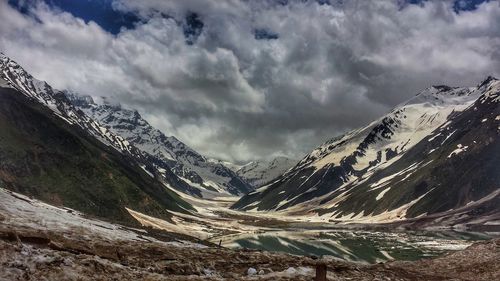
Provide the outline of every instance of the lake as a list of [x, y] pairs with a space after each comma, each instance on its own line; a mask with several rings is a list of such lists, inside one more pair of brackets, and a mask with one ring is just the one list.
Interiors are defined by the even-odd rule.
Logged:
[[489, 234], [449, 231], [451, 232], [383, 232], [339, 230], [295, 230], [291, 231], [276, 231], [253, 234], [241, 234], [222, 237], [222, 246], [233, 248], [245, 248], [288, 253], [295, 255], [331, 256], [339, 259], [369, 263], [375, 263], [393, 260], [415, 260], [438, 256], [451, 251], [462, 250], [474, 242], [491, 238]]

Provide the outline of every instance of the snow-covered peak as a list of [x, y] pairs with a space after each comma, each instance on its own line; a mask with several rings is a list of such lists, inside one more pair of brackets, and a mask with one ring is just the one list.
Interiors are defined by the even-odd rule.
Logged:
[[162, 175], [165, 182], [181, 190], [188, 190], [199, 196], [201, 195], [200, 190], [217, 194], [223, 193], [242, 194], [252, 190], [251, 186], [239, 177], [234, 172], [220, 164], [209, 163], [205, 158], [175, 138], [166, 136], [161, 132], [153, 127], [135, 110], [126, 109], [105, 99], [98, 102], [88, 96], [81, 96], [69, 91], [58, 91], [43, 81], [37, 80], [14, 61], [2, 54], [0, 58], [0, 79], [10, 87], [16, 89], [19, 93], [49, 109], [56, 116], [73, 126], [77, 126], [106, 145], [111, 147], [126, 155], [133, 156], [151, 176], [156, 176], [151, 172], [157, 172]]
[[71, 102], [72, 104], [76, 106], [85, 108], [93, 106], [97, 105], [96, 104], [94, 100], [91, 96], [87, 95], [79, 95], [72, 91], [66, 90], [62, 91]]
[[480, 89], [481, 89], [481, 88], [486, 86], [486, 87], [493, 83], [496, 83], [500, 80], [497, 78], [492, 76], [488, 76], [487, 78], [480, 83], [479, 84], [477, 88]]
[[112, 133], [81, 111], [74, 107], [63, 92], [54, 89], [44, 81], [36, 79], [26, 71], [18, 64], [3, 54], [0, 54], [0, 78], [8, 82], [8, 84], [30, 99], [38, 102], [52, 111], [56, 115], [70, 124], [78, 126], [92, 135], [107, 145], [111, 146], [119, 151], [134, 154], [136, 150], [130, 144], [121, 137]]
[[207, 158], [207, 161], [218, 164], [220, 164], [230, 169], [235, 172], [236, 172], [244, 166], [244, 165], [235, 164], [235, 163], [227, 161], [211, 158]]
[[485, 92], [483, 96], [481, 98], [481, 103], [488, 102], [500, 102], [500, 80], [490, 76], [478, 86], [478, 92], [484, 91]]
[[45, 105], [55, 112], [61, 114], [61, 113], [57, 107], [54, 98], [54, 90], [44, 81], [37, 80], [26, 71], [18, 64], [3, 54], [0, 54], [0, 76], [13, 87], [29, 97], [36, 100]]
[[452, 87], [442, 85], [438, 86], [433, 86], [424, 90], [406, 102], [396, 107], [396, 109], [409, 105], [414, 104], [420, 104], [430, 106], [442, 106], [462, 104], [463, 102], [468, 100], [471, 101], [476, 99], [478, 95], [474, 95], [474, 88]]
[[243, 194], [251, 190], [250, 186], [233, 171], [221, 163], [208, 159], [194, 150], [174, 136], [168, 136], [148, 123], [137, 110], [127, 109], [118, 104], [114, 104], [107, 99], [101, 104], [93, 101], [90, 97], [80, 96], [70, 92], [68, 97], [74, 105], [96, 120], [103, 124], [105, 128], [122, 137], [143, 152], [153, 157], [152, 161], [160, 174], [165, 175], [169, 169], [194, 188], [188, 193], [200, 196], [209, 196], [213, 193], [230, 193], [234, 195]]
[[208, 162], [207, 158], [203, 156], [194, 150], [178, 139], [174, 136], [168, 136], [167, 139], [171, 146], [173, 151], [178, 154], [181, 153], [185, 155], [190, 155], [196, 159], [196, 161]]
[[244, 178], [255, 187], [259, 187], [271, 181], [284, 173], [296, 164], [297, 160], [292, 159], [285, 157], [280, 156], [273, 159], [269, 161], [253, 161], [241, 167], [236, 173]]
[[325, 143], [316, 149], [299, 163], [298, 167], [312, 166], [318, 169], [328, 165], [340, 165], [348, 159], [353, 165], [355, 172], [371, 168], [388, 160], [407, 150], [444, 123], [450, 114], [464, 109], [477, 99], [480, 93], [472, 88], [464, 88], [444, 86], [432, 86], [421, 92], [408, 101], [396, 107], [387, 114], [365, 127], [348, 132]]
[[[496, 178], [498, 167], [495, 155], [497, 151], [499, 110], [500, 81], [489, 77], [476, 88], [456, 88], [444, 86], [433, 86], [418, 94], [409, 101], [398, 106], [385, 115], [366, 126], [349, 132], [325, 142], [300, 161], [297, 165], [268, 184], [245, 196], [233, 205], [234, 209], [257, 210], [274, 210], [296, 215], [316, 215], [329, 220], [333, 218], [343, 221], [378, 220], [382, 221], [399, 220], [451, 209], [481, 197], [498, 187]], [[474, 170], [479, 167], [480, 173]], [[455, 192], [446, 189], [453, 188]]]

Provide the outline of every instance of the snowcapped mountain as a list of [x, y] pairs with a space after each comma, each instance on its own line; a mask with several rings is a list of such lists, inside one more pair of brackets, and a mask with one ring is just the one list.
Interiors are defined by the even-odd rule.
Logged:
[[468, 204], [486, 204], [482, 210], [498, 213], [498, 204], [492, 204], [492, 200], [498, 201], [500, 174], [500, 146], [499, 142], [500, 124], [500, 110], [499, 101], [500, 81], [490, 77], [475, 88], [456, 88], [445, 86], [433, 86], [423, 91], [407, 102], [398, 106], [386, 115], [366, 126], [329, 140], [304, 158], [294, 167], [272, 182], [241, 198], [232, 208], [248, 210], [282, 210], [288, 213], [316, 215], [325, 220], [360, 221], [389, 221], [428, 215], [458, 209]]
[[37, 101], [53, 111], [53, 113], [63, 119], [70, 124], [74, 124], [85, 130], [107, 145], [111, 146], [120, 151], [132, 154], [137, 153], [131, 145], [120, 136], [113, 134], [73, 106], [61, 92], [54, 89], [44, 81], [37, 80], [28, 73], [20, 66], [15, 62], [0, 52], [0, 77], [12, 87], [16, 89], [29, 98]]
[[223, 165], [228, 168], [235, 172], [236, 172], [244, 166], [245, 165], [240, 165], [227, 161], [212, 158], [208, 158], [207, 160], [214, 163]]
[[237, 170], [237, 174], [243, 178], [249, 183], [256, 188], [261, 186], [269, 182], [284, 173], [299, 161], [284, 157], [277, 157], [269, 161], [253, 161], [241, 167]]
[[108, 130], [121, 137], [129, 143], [136, 147], [142, 152], [152, 156], [149, 160], [157, 169], [163, 177], [170, 170], [191, 186], [180, 190], [199, 197], [208, 197], [223, 194], [241, 195], [253, 190], [249, 184], [221, 162], [203, 156], [173, 136], [165, 136], [161, 131], [151, 126], [137, 111], [123, 108], [119, 105], [113, 105], [108, 103], [98, 104], [89, 96], [80, 96], [66, 91], [65, 93], [68, 98], [75, 106], [101, 124]]
[[11, 59], [0, 53], [0, 77], [8, 83], [10, 87], [17, 89], [27, 97], [41, 103], [69, 124], [76, 125], [102, 142], [122, 153], [132, 156], [141, 162], [143, 168], [153, 175], [156, 173], [173, 188], [199, 197], [216, 195], [222, 193], [226, 194], [241, 195], [254, 189], [230, 169], [222, 164], [204, 157], [174, 137], [167, 137], [144, 120], [137, 111], [124, 109], [119, 105], [106, 104], [98, 105], [90, 97], [78, 96], [67, 91], [59, 91], [53, 88], [45, 82], [37, 80]]
[[165, 188], [165, 184], [179, 189], [188, 185], [172, 173], [160, 181], [151, 173], [153, 166], [149, 161], [151, 156], [141, 151], [122, 137], [113, 133], [72, 105], [63, 93], [54, 89], [46, 83], [34, 78], [15, 62], [0, 53], [0, 132], [0, 187], [28, 195], [55, 205], [69, 207], [91, 215], [133, 225], [138, 225], [126, 208], [148, 213], [150, 215], [167, 219], [172, 215], [168, 211], [182, 212], [196, 212], [193, 207], [168, 188]]

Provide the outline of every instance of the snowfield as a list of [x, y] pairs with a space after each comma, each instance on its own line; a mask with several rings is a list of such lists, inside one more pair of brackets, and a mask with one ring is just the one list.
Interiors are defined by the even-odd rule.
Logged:
[[163, 243], [183, 247], [206, 247], [206, 246], [186, 241], [179, 240], [170, 242], [164, 242], [148, 236], [146, 230], [131, 228], [94, 219], [86, 218], [85, 215], [68, 208], [59, 208], [28, 197], [23, 195], [0, 188], [0, 213], [4, 218], [0, 225], [11, 228], [30, 228], [42, 232], [46, 232], [54, 230], [59, 230], [78, 233], [82, 238], [87, 240], [98, 239], [106, 241], [110, 240], [135, 241], [153, 241], [157, 243]]

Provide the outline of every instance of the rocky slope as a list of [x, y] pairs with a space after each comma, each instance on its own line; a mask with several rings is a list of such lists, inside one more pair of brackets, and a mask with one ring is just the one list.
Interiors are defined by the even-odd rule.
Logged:
[[232, 208], [248, 210], [284, 210], [288, 213], [315, 215], [324, 220], [367, 222], [382, 222], [400, 220], [451, 211], [468, 205], [475, 206], [467, 219], [472, 220], [480, 216], [486, 217], [499, 213], [498, 194], [500, 178], [499, 161], [500, 108], [499, 104], [500, 80], [490, 77], [474, 88], [454, 88], [446, 86], [434, 86], [420, 93], [412, 99], [394, 109], [388, 114], [365, 127], [347, 133], [327, 142], [302, 159], [296, 166], [269, 184], [243, 197]]
[[242, 195], [254, 190], [248, 183], [220, 161], [216, 161], [203, 156], [173, 136], [166, 136], [160, 131], [152, 126], [136, 111], [123, 108], [119, 105], [114, 105], [107, 103], [98, 104], [89, 96], [79, 96], [73, 93], [65, 92], [66, 95], [75, 106], [100, 123], [106, 129], [119, 136], [145, 153], [152, 156], [150, 161], [164, 178], [169, 169], [183, 180], [188, 183], [190, 187], [184, 187], [179, 190], [199, 197], [208, 197], [220, 194]]
[[236, 171], [239, 176], [243, 178], [249, 183], [256, 188], [257, 188], [271, 181], [284, 173], [288, 170], [298, 162], [298, 160], [294, 160], [286, 157], [277, 157], [269, 161], [253, 161], [241, 167]]
[[65, 97], [63, 93], [54, 89], [45, 82], [34, 78], [19, 65], [17, 63], [0, 52], [0, 78], [5, 87], [13, 88], [28, 98], [37, 102], [53, 112], [57, 116], [64, 120], [68, 123], [79, 127], [100, 140], [107, 145], [111, 146], [119, 151], [132, 154], [137, 153], [131, 145], [121, 137], [111, 133], [97, 122], [74, 107]]
[[[13, 61], [0, 54], [0, 129], [2, 133], [0, 137], [0, 186], [41, 199], [56, 205], [63, 205], [99, 217], [130, 224], [137, 224], [124, 207], [135, 209], [167, 219], [170, 217], [169, 211], [184, 212], [194, 209], [177, 195], [151, 176], [147, 170], [147, 156], [121, 137], [114, 134], [73, 106], [62, 93], [56, 91], [46, 83], [35, 79]], [[169, 185], [181, 184], [177, 176], [173, 175], [166, 180]]]

